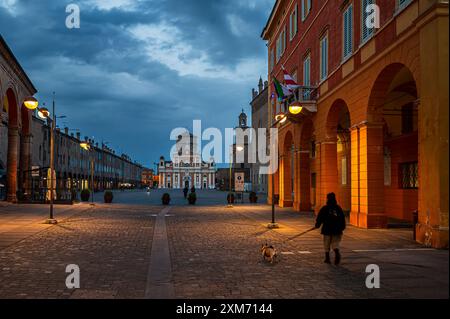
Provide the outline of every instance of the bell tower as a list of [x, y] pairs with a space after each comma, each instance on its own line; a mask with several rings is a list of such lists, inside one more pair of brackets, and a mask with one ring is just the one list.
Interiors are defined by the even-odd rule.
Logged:
[[239, 120], [238, 127], [243, 129], [247, 129], [248, 128], [247, 121], [247, 116], [242, 108], [242, 111], [240, 115], [239, 116]]

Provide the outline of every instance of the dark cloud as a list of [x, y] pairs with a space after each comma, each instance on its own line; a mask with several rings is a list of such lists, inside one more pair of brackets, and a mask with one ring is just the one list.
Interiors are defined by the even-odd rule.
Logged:
[[[168, 139], [171, 129], [178, 127], [191, 127], [193, 119], [201, 119], [204, 127], [230, 128], [236, 124], [238, 115], [243, 107], [249, 112], [250, 89], [255, 86], [260, 75], [266, 73], [266, 58], [265, 43], [258, 37], [274, 2], [269, 0], [251, 0], [247, 2], [235, 0], [147, 1], [128, 0], [135, 5], [104, 10], [93, 5], [102, 0], [90, 0], [78, 1], [81, 8], [81, 30], [70, 30], [65, 27], [65, 6], [76, 1], [51, 1], [17, 0], [8, 11], [0, 6], [0, 31], [39, 91], [39, 99], [51, 104], [51, 92], [56, 91], [58, 112], [67, 116], [67, 124], [71, 127], [80, 129], [83, 135], [94, 136], [97, 141], [106, 140], [118, 151], [125, 152], [148, 167], [163, 154], [167, 156], [173, 142]], [[135, 31], [138, 26], [154, 28], [154, 39], [138, 37]], [[169, 54], [175, 50], [181, 51], [175, 60]], [[160, 27], [166, 28], [165, 33], [160, 33]]]

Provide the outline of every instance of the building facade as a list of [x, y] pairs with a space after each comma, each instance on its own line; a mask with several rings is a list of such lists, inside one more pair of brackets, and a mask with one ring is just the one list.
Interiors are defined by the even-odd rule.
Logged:
[[[391, 218], [413, 221], [413, 211], [418, 210], [417, 240], [433, 247], [448, 247], [448, 1], [432, 0], [403, 0], [383, 1], [361, 0], [333, 1], [277, 0], [261, 36], [268, 42], [269, 82], [283, 79], [283, 66], [302, 86], [288, 102], [280, 103], [273, 99], [269, 101], [269, 124], [279, 128], [279, 169], [275, 176], [275, 194], [280, 196], [280, 206], [292, 206], [298, 211], [317, 210], [325, 203], [327, 193], [335, 192], [342, 207], [349, 212], [351, 224], [362, 228], [384, 228]], [[379, 6], [379, 25], [371, 28], [371, 10], [366, 11], [367, 6], [375, 3]], [[298, 115], [289, 112], [289, 105], [299, 105], [303, 107]], [[289, 120], [282, 123], [273, 119], [280, 113], [285, 114]], [[269, 85], [269, 98], [274, 92], [273, 86]], [[273, 199], [269, 189], [269, 203]]]
[[[87, 137], [82, 138], [80, 133], [70, 133], [70, 128], [66, 127], [62, 130], [56, 128], [55, 133], [55, 166], [57, 195], [62, 199], [71, 197], [71, 192], [89, 188], [98, 191], [110, 189], [129, 188], [140, 187], [143, 166], [135, 162], [126, 154], [118, 155], [110, 148], [104, 144], [100, 145]], [[33, 194], [33, 199], [38, 199], [39, 195], [45, 194], [47, 173], [50, 163], [50, 126], [44, 121], [33, 115], [32, 122], [31, 161], [32, 165], [31, 182], [28, 188], [23, 189], [26, 194]], [[80, 142], [88, 141], [91, 146], [90, 150], [86, 150], [80, 147]], [[91, 179], [92, 173], [94, 186], [92, 186]]]
[[153, 169], [144, 168], [142, 171], [141, 180], [141, 184], [144, 186], [152, 187], [154, 182], [153, 178], [154, 174], [154, 173]]
[[[50, 165], [50, 126], [36, 116], [36, 112], [29, 110], [22, 104], [26, 97], [34, 95], [37, 91], [2, 37], [0, 36], [0, 163], [0, 200], [7, 200], [14, 203], [19, 200], [34, 200], [45, 199], [48, 177], [48, 169]], [[71, 191], [86, 188], [93, 188], [99, 190], [117, 188], [124, 184], [138, 186], [140, 183], [142, 166], [132, 161], [130, 157], [124, 154], [120, 156], [116, 155], [114, 151], [103, 145], [90, 141], [92, 146], [90, 151], [83, 150], [80, 146], [81, 138], [80, 133], [74, 134], [69, 134], [69, 128], [63, 130], [55, 129], [55, 164], [57, 196], [61, 199], [71, 197]], [[93, 161], [94, 186], [90, 185]]]
[[164, 157], [161, 156], [158, 168], [159, 182], [159, 188], [166, 188], [181, 189], [187, 186], [189, 188], [195, 187], [197, 189], [215, 189], [215, 173], [216, 173], [214, 160], [212, 159], [208, 162], [202, 161], [200, 152], [198, 146], [197, 137], [187, 133], [179, 135], [173, 155], [171, 155], [172, 161], [166, 161]]
[[27, 187], [30, 178], [31, 160], [31, 111], [26, 108], [23, 103], [26, 97], [34, 95], [37, 91], [25, 72], [0, 34], [0, 196], [4, 199], [13, 202], [17, 201], [17, 192], [20, 188]]
[[[255, 143], [257, 151], [258, 149], [258, 130], [262, 128], [267, 130], [268, 120], [268, 83], [266, 80], [263, 84], [261, 77], [258, 84], [258, 90], [252, 89], [252, 100], [250, 104], [252, 112], [251, 117], [252, 115], [252, 127], [257, 135], [252, 138], [252, 143]], [[267, 193], [268, 174], [260, 174], [260, 165], [259, 160], [260, 159], [256, 158], [256, 163], [251, 164], [251, 175], [252, 191], [259, 193]]]

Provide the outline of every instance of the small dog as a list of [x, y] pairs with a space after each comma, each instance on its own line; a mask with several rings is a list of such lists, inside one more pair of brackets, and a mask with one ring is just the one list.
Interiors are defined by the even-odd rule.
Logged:
[[268, 261], [272, 264], [276, 259], [277, 255], [277, 251], [276, 250], [272, 245], [270, 247], [267, 243], [263, 245], [262, 244], [261, 251], [263, 259], [263, 260]]

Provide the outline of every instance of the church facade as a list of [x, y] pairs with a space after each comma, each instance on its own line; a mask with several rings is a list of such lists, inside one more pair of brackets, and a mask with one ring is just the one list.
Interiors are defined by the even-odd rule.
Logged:
[[209, 162], [202, 161], [201, 155], [198, 148], [197, 138], [191, 134], [183, 134], [178, 137], [175, 150], [171, 157], [172, 161], [166, 161], [165, 158], [161, 155], [158, 167], [159, 183], [159, 188], [176, 189], [181, 189], [187, 186], [189, 188], [195, 187], [197, 189], [215, 189], [215, 180], [216, 166], [212, 158]]

